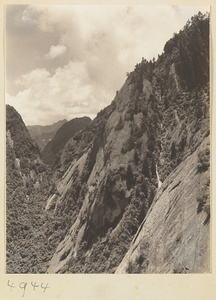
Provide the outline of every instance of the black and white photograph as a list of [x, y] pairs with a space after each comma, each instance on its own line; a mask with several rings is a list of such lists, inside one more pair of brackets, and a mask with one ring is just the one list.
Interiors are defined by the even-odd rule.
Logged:
[[211, 13], [210, 6], [132, 5], [9, 5], [5, 6], [5, 55], [6, 155], [6, 274], [208, 274], [212, 272], [211, 252], [210, 141], [210, 33]]

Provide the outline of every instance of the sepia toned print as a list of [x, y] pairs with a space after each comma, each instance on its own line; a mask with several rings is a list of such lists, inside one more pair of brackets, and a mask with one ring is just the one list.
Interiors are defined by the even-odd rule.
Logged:
[[[131, 7], [111, 7], [107, 10], [102, 7], [67, 7], [23, 6], [7, 6], [7, 56], [6, 157], [7, 161], [6, 196], [7, 273], [23, 274], [122, 273], [144, 274], [187, 273], [211, 273], [210, 254], [210, 146], [209, 17], [208, 7], [195, 8], [185, 7], [159, 7], [154, 11], [159, 20], [152, 22], [149, 8]], [[172, 21], [176, 31], [172, 30], [168, 36], [158, 29], [163, 25], [168, 30]], [[18, 61], [18, 56], [23, 50], [26, 56]], [[23, 43], [17, 45], [18, 36]]]

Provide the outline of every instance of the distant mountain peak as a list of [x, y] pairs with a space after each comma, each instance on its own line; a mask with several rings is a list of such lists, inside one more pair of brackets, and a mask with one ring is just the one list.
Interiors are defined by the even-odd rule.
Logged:
[[47, 143], [53, 138], [56, 132], [63, 124], [67, 122], [67, 120], [65, 119], [55, 122], [54, 124], [42, 126], [43, 125], [33, 125], [27, 126], [28, 129], [30, 134], [32, 137], [37, 143], [41, 151], [42, 152]]
[[71, 138], [79, 131], [81, 130], [91, 123], [91, 119], [88, 117], [81, 117], [79, 118], [75, 118], [71, 120], [64, 123], [56, 132], [54, 136], [47, 144], [44, 149], [42, 153], [43, 160], [45, 164], [47, 164], [51, 165], [54, 163], [58, 153], [61, 151], [69, 140]]

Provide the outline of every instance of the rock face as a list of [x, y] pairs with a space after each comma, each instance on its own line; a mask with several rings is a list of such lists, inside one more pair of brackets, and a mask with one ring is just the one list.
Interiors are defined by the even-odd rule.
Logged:
[[91, 119], [88, 117], [85, 117], [81, 118], [76, 118], [64, 123], [57, 131], [54, 136], [46, 145], [42, 153], [43, 162], [50, 165], [54, 164], [56, 158], [59, 153], [64, 147], [70, 138], [74, 136], [77, 132], [81, 130], [91, 123]]
[[38, 249], [38, 240], [32, 239], [32, 248], [36, 252], [35, 272], [48, 273], [179, 273], [210, 272], [209, 253], [210, 249], [209, 238], [210, 203], [209, 146], [209, 53], [208, 45], [209, 37], [209, 19], [200, 15], [193, 18], [182, 31], [166, 43], [163, 54], [154, 62], [143, 59], [128, 76], [126, 81], [109, 106], [103, 109], [89, 125], [70, 138], [58, 156], [47, 178], [49, 186], [39, 187], [34, 199], [40, 199], [41, 207], [41, 223], [36, 226], [36, 237], [40, 236], [40, 249]]
[[[66, 207], [73, 207], [78, 201], [80, 208], [71, 213], [71, 224], [64, 238], [58, 246], [49, 264], [47, 273], [66, 272], [114, 272], [119, 264], [118, 272], [130, 272], [130, 264], [137, 260], [139, 268], [134, 266], [134, 272], [200, 272], [209, 271], [209, 197], [200, 198], [201, 189], [209, 191], [209, 173], [208, 169], [209, 151], [202, 153], [201, 148], [207, 149], [205, 138], [209, 135], [208, 80], [208, 73], [201, 74], [192, 81], [184, 82], [184, 70], [187, 69], [192, 75], [196, 67], [190, 61], [190, 66], [185, 65], [194, 52], [193, 40], [197, 27], [204, 33], [199, 36], [199, 46], [206, 57], [203, 72], [208, 72], [208, 20], [196, 20], [165, 45], [165, 52], [154, 64], [143, 60], [128, 77], [124, 85], [110, 106], [100, 113], [89, 128], [89, 132], [83, 132], [70, 141], [62, 154], [59, 174], [65, 174], [57, 179], [55, 197], [51, 194], [46, 208], [52, 208], [55, 214], [63, 213]], [[186, 38], [188, 56], [186, 60], [180, 60], [185, 50], [182, 45]], [[145, 218], [142, 229], [130, 246], [131, 241], [143, 219]], [[199, 61], [199, 55], [196, 51], [194, 61]], [[135, 252], [138, 242], [142, 250]], [[90, 143], [86, 143], [87, 134], [90, 139]], [[198, 155], [203, 157], [198, 164]], [[129, 248], [128, 254], [123, 258]], [[154, 196], [158, 188], [158, 193]]]
[[28, 129], [31, 136], [36, 142], [39, 147], [40, 151], [42, 152], [44, 148], [47, 144], [49, 141], [53, 139], [57, 131], [63, 124], [67, 122], [66, 118], [65, 120], [61, 120], [51, 125], [42, 126], [40, 125], [35, 125], [27, 126], [27, 130]]
[[144, 220], [140, 226], [134, 238], [128, 251], [116, 272], [117, 273], [193, 273], [206, 272], [210, 271], [210, 239], [209, 220], [210, 214], [209, 203], [205, 203], [205, 207], [199, 210], [199, 200], [203, 195], [204, 191], [209, 187], [209, 171], [200, 172], [199, 167], [199, 154], [203, 148], [207, 149], [208, 139], [205, 139], [195, 152], [191, 155], [183, 162], [167, 177], [162, 186], [158, 191], [150, 208]]

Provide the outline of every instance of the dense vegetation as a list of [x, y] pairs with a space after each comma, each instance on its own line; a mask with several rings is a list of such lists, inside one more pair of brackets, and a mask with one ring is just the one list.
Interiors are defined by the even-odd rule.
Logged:
[[6, 114], [6, 130], [11, 132], [10, 133], [11, 137], [14, 143], [14, 149], [16, 153], [16, 157], [22, 160], [23, 160], [27, 157], [33, 160], [37, 158], [39, 154], [39, 150], [34, 140], [30, 137], [29, 133], [26, 129], [24, 122], [23, 122], [21, 117], [13, 107], [9, 105], [7, 105]]
[[[7, 272], [20, 273], [35, 272], [37, 253], [32, 246], [34, 233], [38, 229], [34, 227], [40, 225], [41, 210], [45, 203], [46, 195], [46, 190], [42, 189], [47, 179], [45, 166], [41, 163], [39, 150], [38, 147], [31, 137], [23, 122], [21, 117], [13, 107], [7, 105], [6, 110], [6, 128], [7, 132], [6, 147], [6, 164], [7, 168], [6, 179], [6, 199], [7, 217], [6, 221], [7, 237]], [[41, 198], [41, 189], [45, 195]]]
[[64, 123], [57, 131], [55, 135], [52, 140], [48, 142], [44, 149], [42, 153], [43, 162], [50, 165], [54, 164], [56, 158], [59, 153], [64, 147], [70, 138], [74, 136], [77, 132], [81, 130], [91, 123], [91, 119], [87, 117], [82, 117], [84, 118], [76, 118]]
[[[155, 60], [149, 62], [144, 59], [136, 65], [134, 71], [128, 74], [126, 82], [109, 106], [103, 109], [91, 123], [86, 119], [88, 126], [79, 131], [75, 134], [68, 130], [69, 122], [64, 124], [44, 152], [44, 158], [47, 163], [53, 163], [52, 150], [55, 157], [55, 163], [51, 171], [37, 159], [37, 149], [32, 153], [30, 149], [35, 149], [30, 139], [22, 140], [27, 134], [23, 126], [24, 136], [17, 132], [16, 119], [12, 113], [7, 115], [7, 128], [10, 132], [15, 148], [11, 147], [9, 138], [7, 150], [7, 206], [8, 240], [7, 247], [9, 255], [8, 271], [41, 273], [46, 272], [50, 260], [56, 251], [60, 263], [65, 262], [58, 272], [63, 273], [113, 273], [123, 258], [130, 244], [152, 203], [160, 181], [164, 181], [177, 166], [196, 150], [205, 137], [209, 135], [209, 18], [199, 13], [189, 21], [182, 30], [166, 43], [163, 53]], [[209, 219], [209, 146], [199, 153], [199, 165], [196, 171], [205, 173], [207, 190], [197, 201], [197, 214], [204, 209]], [[11, 254], [15, 249], [14, 245], [19, 245], [20, 252], [25, 247], [24, 261], [31, 261], [31, 265], [26, 269], [22, 268], [23, 261], [20, 257], [16, 266], [17, 255], [12, 261]], [[21, 225], [15, 219], [23, 216], [22, 224], [28, 219], [27, 212], [31, 214], [25, 233], [15, 239], [15, 227], [19, 229]], [[28, 178], [28, 171], [35, 169], [33, 179], [27, 181], [29, 186], [34, 185], [29, 192], [22, 179], [24, 172]], [[72, 242], [70, 249], [55, 251], [61, 241], [66, 241], [68, 236]], [[29, 162], [28, 168], [13, 169], [15, 158]], [[146, 261], [146, 257], [139, 257], [137, 264], [142, 265]], [[21, 142], [25, 145], [17, 152], [15, 146]], [[34, 259], [29, 257], [29, 246], [33, 251]], [[53, 201], [48, 209], [45, 204], [48, 199]], [[28, 194], [32, 202], [23, 201]], [[52, 162], [45, 159], [46, 150]], [[139, 272], [139, 268], [134, 271], [132, 267], [128, 272]], [[12, 188], [16, 193], [11, 193]], [[36, 159], [37, 163], [31, 163]]]

